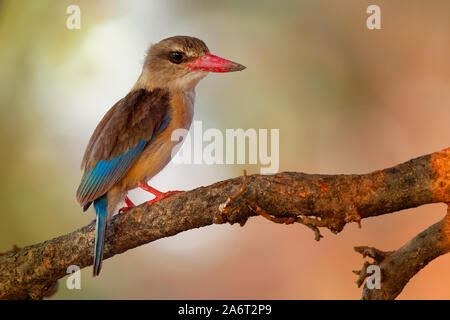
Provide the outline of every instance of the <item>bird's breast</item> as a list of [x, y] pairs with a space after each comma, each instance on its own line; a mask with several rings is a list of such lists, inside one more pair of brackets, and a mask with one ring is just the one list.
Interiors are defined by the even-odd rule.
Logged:
[[166, 128], [156, 135], [144, 150], [139, 158], [122, 181], [125, 185], [124, 187], [129, 190], [137, 187], [138, 183], [145, 183], [162, 170], [170, 161], [172, 157], [172, 153], [179, 149], [180, 145], [180, 141], [176, 140], [172, 142], [172, 133], [179, 129], [189, 130], [193, 117], [195, 92], [192, 90], [191, 92], [177, 93], [170, 94], [170, 111], [169, 120]]

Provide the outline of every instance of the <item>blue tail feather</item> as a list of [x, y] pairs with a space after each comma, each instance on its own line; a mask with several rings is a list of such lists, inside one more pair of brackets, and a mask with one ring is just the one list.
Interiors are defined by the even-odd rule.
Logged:
[[103, 256], [103, 252], [107, 222], [107, 209], [108, 205], [107, 196], [106, 194], [99, 198], [94, 201], [94, 206], [96, 213], [97, 217], [96, 224], [96, 231], [94, 249], [93, 275], [96, 276], [100, 273]]

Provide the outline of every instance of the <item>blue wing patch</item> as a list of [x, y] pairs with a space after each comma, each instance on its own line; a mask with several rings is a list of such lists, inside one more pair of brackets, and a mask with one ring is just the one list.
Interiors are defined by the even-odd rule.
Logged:
[[138, 158], [148, 143], [141, 139], [136, 146], [125, 153], [118, 156], [108, 161], [104, 160], [99, 161], [96, 166], [85, 174], [81, 182], [77, 193], [78, 197], [82, 203], [93, 200], [102, 195], [123, 176]]
[[165, 129], [168, 125], [170, 121], [171, 117], [171, 111], [172, 109], [169, 105], [169, 107], [166, 113], [165, 113], [160, 126], [158, 132], [159, 133]]

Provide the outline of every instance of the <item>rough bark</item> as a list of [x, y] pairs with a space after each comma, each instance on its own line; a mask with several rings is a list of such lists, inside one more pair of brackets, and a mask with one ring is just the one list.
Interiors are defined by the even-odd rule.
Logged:
[[[400, 248], [395, 251], [385, 252], [372, 247], [361, 246], [355, 247], [355, 251], [361, 253], [364, 257], [368, 256], [373, 259], [373, 264], [378, 265], [381, 270], [381, 276], [382, 282], [379, 290], [373, 289], [369, 289], [366, 282], [363, 290], [362, 297], [363, 300], [379, 300], [394, 299], [399, 295], [410, 279], [429, 263], [429, 262], [450, 251], [450, 206], [448, 212], [443, 219], [420, 233]], [[357, 283], [360, 287], [368, 275], [367, 268], [371, 263], [366, 262], [361, 271], [355, 271], [359, 276]]]
[[[385, 214], [430, 203], [450, 203], [450, 148], [417, 158], [390, 168], [360, 175], [323, 175], [288, 172], [272, 175], [254, 175], [235, 178], [167, 197], [150, 206], [143, 204], [113, 217], [107, 236], [104, 255], [105, 259], [125, 251], [164, 237], [172, 236], [180, 232], [217, 223], [239, 223], [243, 226], [249, 217], [259, 215], [278, 223], [302, 223], [314, 230], [317, 241], [321, 237], [319, 229], [325, 227], [338, 234], [348, 222], [360, 223], [361, 219]], [[0, 256], [0, 299], [40, 299], [54, 292], [56, 281], [66, 275], [67, 266], [75, 265], [83, 268], [92, 264], [94, 239], [94, 222], [68, 234], [37, 244], [12, 251]], [[363, 298], [380, 299], [391, 299], [398, 295], [411, 277], [427, 263], [441, 254], [448, 252], [450, 232], [445, 219], [416, 237], [400, 249], [377, 260], [383, 271], [382, 290], [377, 293], [369, 293], [364, 289]], [[411, 269], [402, 275], [399, 269], [406, 265]], [[359, 284], [363, 283], [365, 276], [362, 270], [360, 276]], [[381, 251], [372, 248], [372, 253]]]

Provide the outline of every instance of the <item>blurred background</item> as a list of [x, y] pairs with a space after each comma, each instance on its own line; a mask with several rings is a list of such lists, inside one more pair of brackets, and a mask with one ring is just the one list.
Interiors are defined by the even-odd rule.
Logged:
[[[139, 75], [145, 51], [150, 44], [172, 35], [189, 35], [204, 39], [212, 53], [245, 64], [245, 72], [223, 75], [211, 74], [197, 86], [195, 120], [203, 120], [203, 128], [280, 128], [280, 171], [299, 171], [311, 173], [363, 173], [387, 167], [450, 146], [450, 82], [449, 1], [400, 0], [396, 1], [244, 1], [120, 1], [2, 0], [0, 4], [0, 191], [2, 209], [0, 215], [0, 252], [40, 242], [72, 231], [94, 220], [93, 210], [83, 214], [74, 197], [81, 177], [80, 163], [90, 135], [106, 111], [129, 91]], [[352, 248], [358, 245], [369, 245], [384, 250], [395, 250], [417, 234], [442, 218], [445, 213], [444, 204], [434, 204], [362, 221], [362, 230], [352, 223], [336, 236], [324, 229], [321, 242], [314, 241], [312, 231], [300, 225], [277, 225], [261, 218], [251, 218], [245, 227], [222, 225], [193, 230], [143, 246], [106, 260], [100, 277], [93, 279], [91, 267], [82, 270], [82, 290], [67, 290], [63, 278], [56, 299], [360, 299], [361, 291], [355, 284], [356, 276], [350, 271], [360, 269], [364, 261]], [[152, 186], [165, 190], [188, 190], [242, 174], [245, 167], [250, 174], [259, 172], [259, 165], [171, 165], [152, 180]], [[450, 299], [450, 277], [445, 277], [450, 267], [450, 254], [434, 260], [408, 284], [398, 299]], [[368, 30], [366, 8], [371, 4], [380, 4], [382, 30]], [[66, 8], [72, 4], [81, 7], [81, 29], [68, 30]], [[130, 198], [138, 203], [150, 198], [146, 193], [131, 191]]]

